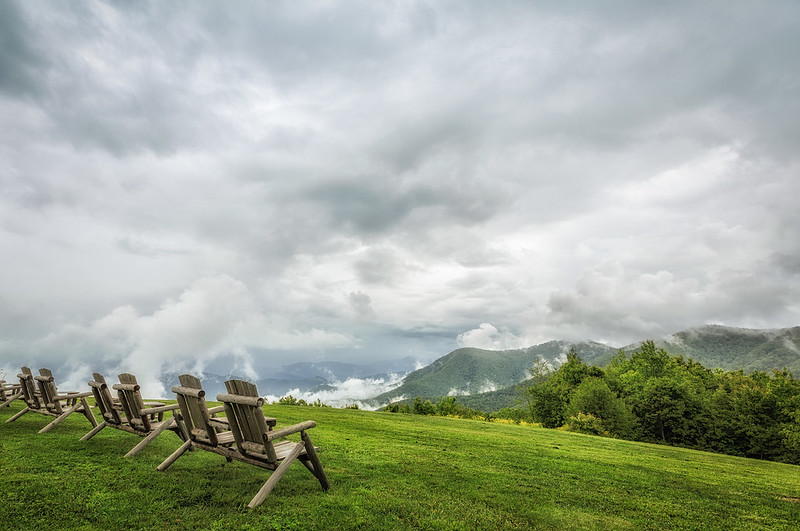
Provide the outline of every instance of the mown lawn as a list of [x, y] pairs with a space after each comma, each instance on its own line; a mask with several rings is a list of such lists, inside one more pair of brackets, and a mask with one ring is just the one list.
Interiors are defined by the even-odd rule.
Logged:
[[154, 469], [181, 441], [168, 431], [132, 460], [121, 457], [140, 439], [108, 427], [86, 443], [78, 440], [90, 427], [86, 419], [76, 414], [47, 434], [35, 435], [51, 418], [31, 413], [8, 425], [3, 422], [22, 405], [0, 411], [0, 523], [7, 529], [242, 529], [797, 529], [800, 525], [800, 467], [655, 445], [614, 440], [525, 426], [469, 420], [297, 406], [265, 406], [266, 413], [279, 419], [279, 427], [310, 418], [319, 424], [310, 432], [333, 488], [324, 493], [315, 478], [299, 463], [292, 467], [263, 505], [252, 511], [244, 507], [268, 477], [266, 471], [205, 452], [186, 453], [164, 474]]

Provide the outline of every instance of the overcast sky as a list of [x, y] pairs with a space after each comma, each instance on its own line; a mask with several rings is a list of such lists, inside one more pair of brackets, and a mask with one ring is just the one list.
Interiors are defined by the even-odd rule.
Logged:
[[762, 2], [374, 2], [50, 2], [1, 0], [0, 5], [0, 353], [13, 377], [22, 362], [37, 366], [64, 361], [86, 372], [99, 363], [153, 374], [162, 367], [201, 368], [220, 361], [254, 375], [262, 367], [306, 360], [370, 361], [408, 356], [430, 361], [461, 345], [511, 349], [555, 339], [601, 341], [616, 347], [709, 323], [758, 328], [800, 326], [800, 4], [794, 0]]

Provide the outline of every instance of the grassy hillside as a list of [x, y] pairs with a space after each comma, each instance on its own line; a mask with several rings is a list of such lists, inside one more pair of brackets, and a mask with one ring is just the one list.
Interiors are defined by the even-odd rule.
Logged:
[[[228, 463], [220, 456], [201, 451], [185, 454], [164, 474], [154, 467], [180, 443], [172, 433], [163, 434], [137, 457], [125, 460], [122, 456], [139, 438], [107, 428], [87, 443], [77, 440], [89, 428], [85, 418], [74, 416], [48, 434], [34, 434], [48, 419], [31, 413], [12, 424], [0, 423], [0, 489], [3, 493], [0, 515], [4, 528], [95, 529], [572, 529], [796, 529], [800, 522], [800, 467], [523, 426], [446, 418], [294, 406], [267, 406], [264, 411], [279, 418], [279, 426], [307, 419], [317, 420], [318, 427], [310, 431], [333, 488], [323, 493], [315, 479], [299, 464], [293, 466], [264, 504], [252, 512], [243, 508], [267, 477], [266, 471], [239, 463]], [[1, 421], [20, 408], [0, 412]]]
[[[464, 348], [458, 349], [435, 361], [431, 364], [407, 375], [402, 385], [395, 389], [376, 398], [377, 402], [384, 403], [396, 400], [400, 397], [410, 400], [417, 396], [426, 397], [439, 397], [451, 394], [456, 395], [475, 394], [512, 386], [522, 381], [528, 376], [527, 369], [532, 366], [535, 359], [542, 358], [552, 362], [567, 352], [571, 344], [563, 341], [553, 341], [525, 349], [498, 351], [493, 351], [474, 348]], [[596, 343], [585, 342], [573, 345], [586, 363], [605, 365], [617, 351], [610, 347]]]

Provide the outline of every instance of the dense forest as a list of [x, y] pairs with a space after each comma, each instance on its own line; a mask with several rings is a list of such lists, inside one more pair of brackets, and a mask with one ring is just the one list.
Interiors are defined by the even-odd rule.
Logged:
[[[758, 371], [750, 373], [707, 368], [687, 358], [671, 355], [650, 340], [631, 353], [620, 352], [604, 369], [584, 363], [573, 349], [565, 362], [555, 369], [539, 358], [530, 369], [531, 378], [519, 386], [521, 408], [497, 411], [493, 416], [535, 421], [547, 428], [559, 428], [640, 441], [661, 443], [742, 456], [800, 464], [800, 382], [787, 370], [775, 370], [770, 374]], [[446, 397], [436, 404], [418, 399], [412, 404], [390, 404], [385, 410], [411, 413], [477, 416], [480, 412], [457, 404], [453, 397]]]

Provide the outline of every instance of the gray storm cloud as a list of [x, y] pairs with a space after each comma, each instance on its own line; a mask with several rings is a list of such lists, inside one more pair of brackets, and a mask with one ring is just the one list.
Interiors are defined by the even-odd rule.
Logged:
[[461, 345], [499, 347], [557, 339], [595, 339], [618, 345], [707, 323], [774, 328], [800, 323], [800, 238], [796, 199], [800, 194], [800, 102], [795, 52], [800, 45], [800, 6], [796, 2], [648, 4], [622, 1], [593, 5], [498, 2], [347, 2], [254, 4], [7, 1], [0, 6], [0, 248], [4, 261], [0, 284], [0, 365], [13, 373], [24, 360], [65, 363], [78, 374], [99, 358], [111, 366], [144, 372], [153, 387], [158, 370], [171, 367], [197, 368], [224, 358], [241, 370], [259, 372], [290, 359], [380, 360], [404, 356], [432, 359]]

